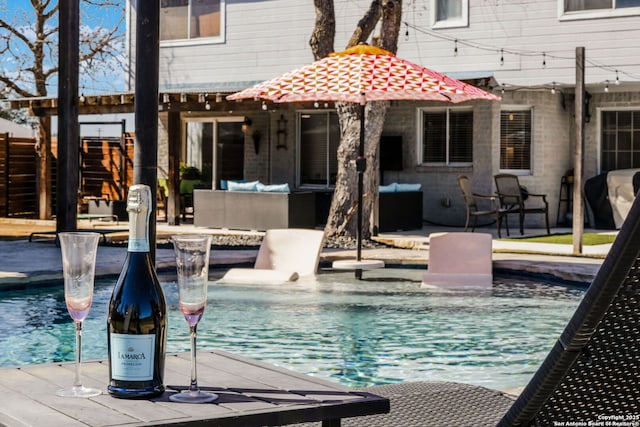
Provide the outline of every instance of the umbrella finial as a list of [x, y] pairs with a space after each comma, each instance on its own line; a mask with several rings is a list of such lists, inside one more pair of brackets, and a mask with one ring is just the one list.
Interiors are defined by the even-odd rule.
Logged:
[[357, 45], [340, 52], [334, 52], [329, 55], [330, 56], [355, 55], [385, 55], [396, 56], [391, 52], [365, 43], [361, 43]]

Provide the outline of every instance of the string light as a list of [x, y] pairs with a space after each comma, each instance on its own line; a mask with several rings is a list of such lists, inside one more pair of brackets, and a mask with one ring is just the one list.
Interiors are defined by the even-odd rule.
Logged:
[[502, 83], [501, 88], [501, 94], [504, 95], [505, 91], [505, 85], [506, 84]]
[[605, 83], [604, 92], [607, 92], [608, 94], [609, 90], [609, 80], [606, 80]]
[[[542, 56], [542, 66], [546, 68], [546, 58], [565, 60], [575, 60], [574, 54], [547, 54], [546, 52], [517, 49], [512, 49], [500, 48], [499, 46], [483, 44], [470, 40], [461, 39], [451, 35], [426, 29], [414, 24], [405, 21], [405, 25], [420, 33], [439, 39], [451, 41], [456, 45], [460, 44], [475, 49], [491, 52], [498, 52], [501, 56], [502, 61], [505, 53], [523, 57], [532, 56]], [[591, 59], [586, 58], [585, 61], [588, 67], [595, 68], [612, 72], [615, 72], [618, 77], [617, 81], [620, 81], [620, 75], [625, 76], [633, 80], [640, 80], [640, 74], [636, 74], [617, 69], [610, 65], [600, 63]]]
[[557, 83], [553, 82], [552, 83], [551, 93], [554, 94], [556, 93], [556, 84]]
[[263, 101], [262, 106], [262, 110], [266, 111], [268, 107], [267, 106], [266, 102]]
[[500, 59], [500, 64], [501, 66], [504, 65], [504, 49], [500, 49], [501, 56]]
[[616, 85], [620, 85], [621, 83], [619, 79], [618, 70], [615, 70], [616, 75], [615, 84]]
[[405, 36], [405, 40], [409, 41], [409, 27], [408, 23], [405, 22], [406, 27]]
[[457, 56], [458, 54], [458, 42], [457, 38], [454, 42], [454, 56]]

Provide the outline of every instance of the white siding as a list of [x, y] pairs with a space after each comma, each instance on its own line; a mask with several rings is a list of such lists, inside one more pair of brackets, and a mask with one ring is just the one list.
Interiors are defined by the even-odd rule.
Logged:
[[[398, 55], [445, 73], [466, 72], [493, 72], [498, 83], [510, 86], [549, 86], [552, 82], [571, 86], [575, 81], [575, 47], [586, 47], [587, 68], [586, 75], [587, 84], [603, 85], [605, 80], [614, 81], [616, 68], [622, 81], [640, 80], [640, 48], [636, 42], [640, 37], [640, 16], [632, 16], [575, 20], [561, 20], [558, 16], [558, 0], [523, 1], [470, 1], [468, 28], [432, 29], [429, 21], [431, 0], [405, 2]], [[226, 0], [226, 32], [224, 43], [161, 47], [160, 83], [162, 88], [181, 87], [203, 88], [215, 83], [250, 82], [265, 80], [314, 60], [308, 42], [314, 24], [315, 14], [312, 2], [296, 0]], [[369, 0], [335, 1], [337, 35], [334, 48], [341, 50], [369, 4]], [[454, 55], [454, 39], [458, 39], [458, 54]], [[546, 66], [542, 66], [542, 52], [546, 52]], [[504, 63], [500, 62], [502, 48]]]

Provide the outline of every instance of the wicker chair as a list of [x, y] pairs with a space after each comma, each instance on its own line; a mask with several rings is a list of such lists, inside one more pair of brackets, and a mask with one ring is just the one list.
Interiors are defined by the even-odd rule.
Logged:
[[640, 411], [640, 199], [636, 198], [615, 242], [569, 323], [534, 376], [517, 398], [498, 391], [466, 384], [426, 382], [404, 383], [371, 387], [365, 390], [391, 399], [391, 410], [389, 414], [343, 420], [343, 426], [439, 426], [553, 426], [555, 422], [573, 422], [578, 425], [601, 421], [607, 416], [627, 416], [636, 421]]
[[[476, 226], [478, 217], [488, 216], [494, 218], [497, 228], [498, 237], [501, 237], [501, 223], [505, 211], [500, 208], [497, 197], [489, 195], [485, 195], [473, 192], [472, 186], [468, 177], [464, 175], [460, 175], [457, 179], [465, 202], [466, 210], [466, 219], [464, 232], [466, 232], [472, 219], [474, 220], [471, 225], [473, 233]], [[485, 209], [479, 209], [479, 202], [484, 200], [488, 207]], [[507, 235], [509, 237], [509, 231], [508, 224], [505, 220]]]
[[[510, 214], [518, 214], [519, 218], [520, 233], [524, 235], [524, 220], [525, 214], [532, 213], [544, 214], [547, 234], [550, 234], [548, 214], [548, 204], [545, 194], [523, 193], [523, 188], [519, 183], [518, 176], [510, 174], [496, 174], [494, 178], [496, 186], [497, 194], [499, 198], [501, 207], [505, 215]], [[524, 203], [526, 198], [530, 201], [534, 199], [540, 200], [536, 205]]]

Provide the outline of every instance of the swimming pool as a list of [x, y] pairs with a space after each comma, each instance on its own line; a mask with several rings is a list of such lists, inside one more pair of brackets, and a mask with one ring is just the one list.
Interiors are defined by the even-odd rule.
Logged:
[[[285, 286], [245, 286], [212, 284], [209, 288], [208, 305], [198, 331], [198, 348], [219, 348], [355, 387], [411, 380], [452, 380], [502, 389], [524, 386], [537, 368], [566, 324], [584, 293], [582, 288], [498, 279], [490, 291], [445, 292], [419, 289], [422, 270], [385, 269], [365, 274], [365, 280], [355, 281], [352, 273], [329, 273], [319, 275], [317, 283]], [[74, 360], [74, 327], [65, 307], [62, 285], [34, 290], [0, 292], [0, 366]], [[106, 358], [106, 312], [114, 280], [101, 280], [96, 283], [94, 302], [83, 331], [83, 359]], [[189, 351], [188, 328], [178, 308], [175, 282], [165, 281], [164, 286], [170, 312], [167, 352]]]

